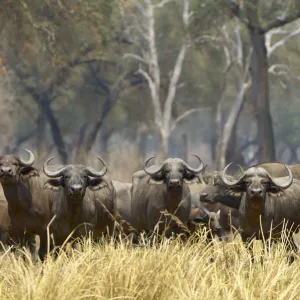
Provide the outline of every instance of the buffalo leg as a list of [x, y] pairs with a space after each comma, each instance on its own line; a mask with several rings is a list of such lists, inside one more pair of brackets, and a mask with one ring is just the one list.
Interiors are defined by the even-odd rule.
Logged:
[[[42, 262], [45, 258], [47, 254], [48, 250], [48, 235], [47, 230], [45, 230], [39, 235], [40, 237], [40, 245], [38, 253], [40, 259]], [[53, 241], [50, 235], [49, 239], [50, 245], [49, 250], [52, 251], [53, 247]]]
[[36, 245], [35, 234], [25, 233], [23, 240], [22, 247], [29, 247], [29, 250], [33, 259], [35, 260], [36, 258]]

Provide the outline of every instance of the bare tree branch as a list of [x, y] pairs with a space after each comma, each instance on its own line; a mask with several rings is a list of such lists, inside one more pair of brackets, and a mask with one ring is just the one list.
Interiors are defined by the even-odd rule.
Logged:
[[239, 20], [250, 28], [254, 28], [254, 27], [250, 22], [250, 21], [242, 16], [242, 13], [240, 8], [240, 4], [233, 0], [226, 0], [226, 1], [229, 5], [232, 12]]
[[242, 109], [245, 99], [245, 94], [251, 85], [251, 83], [250, 78], [247, 82], [247, 76], [249, 69], [250, 61], [252, 54], [252, 48], [249, 52], [244, 70], [245, 70], [243, 76], [243, 82], [241, 82], [240, 89], [235, 102], [227, 120], [224, 127], [222, 140], [221, 147], [220, 166], [217, 167], [222, 168], [224, 168], [226, 163], [225, 159], [228, 146], [232, 133], [232, 131], [234, 127]]
[[176, 89], [177, 84], [181, 73], [182, 69], [183, 62], [186, 54], [187, 49], [187, 45], [185, 41], [181, 48], [176, 61], [171, 79], [170, 81], [168, 93], [164, 107], [164, 125], [167, 126], [170, 124], [172, 108], [173, 103], [175, 99]]
[[266, 48], [269, 49], [271, 48], [271, 44], [273, 36], [280, 35], [286, 35], [290, 33], [290, 31], [284, 30], [280, 29], [282, 28], [278, 28], [273, 30], [272, 30], [268, 32], [265, 34], [265, 38]]
[[206, 107], [208, 108], [194, 108], [186, 111], [174, 120], [174, 122], [172, 122], [172, 127], [171, 125], [170, 133], [176, 128], [177, 124], [187, 117], [193, 113], [198, 112], [207, 111], [211, 110], [211, 107]]
[[239, 65], [242, 65], [243, 63], [243, 48], [241, 36], [240, 32], [240, 28], [238, 25], [233, 31], [235, 35], [236, 39], [237, 55], [237, 61]]
[[[170, 134], [172, 107], [174, 102], [179, 79], [182, 69], [183, 62], [189, 45], [189, 38], [188, 34], [185, 34], [173, 68], [169, 84], [166, 100], [164, 106], [161, 105], [161, 97], [160, 93], [161, 89], [161, 75], [156, 42], [155, 21], [155, 17], [154, 10], [160, 8], [175, 0], [163, 0], [156, 4], [153, 4], [151, 0], [143, 0], [143, 5], [139, 7], [139, 10], [144, 17], [144, 21], [143, 25], [148, 32], [143, 34], [142, 32], [136, 31], [145, 39], [146, 35], [146, 44], [149, 49], [142, 51], [142, 55], [130, 54], [126, 54], [124, 58], [129, 57], [149, 66], [147, 71], [139, 67], [138, 73], [142, 75], [146, 80], [150, 89], [151, 99], [154, 111], [154, 122], [159, 129], [162, 140], [162, 153], [164, 157], [166, 155], [167, 143]], [[183, 6], [182, 19], [185, 29], [187, 29], [191, 15], [189, 11], [189, 0], [183, 0]], [[136, 26], [140, 25], [135, 18]], [[140, 42], [139, 48], [142, 48], [142, 42]]]
[[299, 18], [300, 18], [300, 11], [292, 15], [290, 15], [284, 18], [278, 18], [273, 22], [269, 24], [263, 28], [262, 27], [261, 33], [264, 34], [268, 32], [273, 29], [284, 26], [285, 25], [294, 21]]
[[273, 65], [269, 67], [268, 72], [274, 75], [278, 76], [282, 76], [282, 75], [291, 77], [292, 78], [299, 81], [300, 80], [300, 76], [296, 76], [287, 65], [281, 64], [273, 64]]
[[125, 53], [127, 54], [123, 55], [123, 59], [132, 58], [140, 62], [147, 64], [149, 64], [149, 61], [145, 59], [139, 55], [138, 55], [131, 53]]
[[270, 32], [269, 31], [266, 35], [266, 40], [267, 54], [269, 58], [279, 47], [280, 47], [284, 45], [288, 41], [292, 38], [297, 36], [300, 35], [300, 26], [291, 32], [286, 36], [277, 42], [272, 45], [271, 44], [271, 37], [273, 36], [267, 38]]
[[[178, 81], [182, 71], [183, 62], [187, 52], [188, 44], [187, 37], [185, 37], [182, 43], [182, 45], [179, 53], [177, 57], [169, 85], [168, 93], [164, 107], [164, 125], [165, 129], [170, 126], [172, 109], [173, 103], [175, 99], [176, 89]], [[185, 27], [189, 26], [189, 0], [184, 0], [184, 5], [183, 14], [182, 16]]]
[[170, 2], [173, 2], [175, 0], [163, 0], [159, 3], [152, 6], [155, 8], [161, 8], [165, 5]]
[[159, 97], [158, 99], [157, 96], [155, 84], [152, 79], [150, 75], [145, 71], [141, 69], [139, 69], [138, 72], [139, 73], [147, 80], [149, 87], [151, 95], [152, 103], [154, 108], [154, 112], [155, 122], [157, 126], [161, 126], [162, 125], [161, 120], [162, 122], [162, 117], [161, 106], [159, 101]]
[[144, 17], [147, 17], [147, 12], [144, 6], [138, 1], [135, 2], [137, 3], [135, 3], [138, 9]]

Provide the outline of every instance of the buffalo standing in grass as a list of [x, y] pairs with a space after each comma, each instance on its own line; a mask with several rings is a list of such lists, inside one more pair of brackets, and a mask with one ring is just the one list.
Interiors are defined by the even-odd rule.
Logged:
[[214, 212], [210, 211], [200, 204], [194, 204], [192, 200], [191, 210], [187, 224], [188, 229], [192, 233], [196, 232], [202, 226], [200, 225], [204, 225], [210, 230], [210, 234], [212, 237], [216, 236], [221, 239], [222, 238], [224, 234], [222, 228], [220, 224], [220, 210], [216, 212]]
[[[187, 223], [191, 210], [191, 196], [188, 184], [193, 183], [199, 183], [201, 179], [197, 176], [203, 170], [204, 166], [200, 158], [196, 156], [200, 162], [199, 168], [192, 168], [185, 162], [178, 158], [170, 158], [164, 161], [163, 165], [148, 167], [147, 164], [153, 157], [147, 160], [144, 167], [145, 176], [142, 176], [142, 171], [139, 171], [133, 175], [132, 204], [133, 227], [139, 231], [151, 232], [156, 229], [161, 234], [168, 226], [168, 234], [173, 231], [178, 233], [182, 232], [181, 228], [168, 216], [162, 212], [167, 211], [168, 214], [175, 215], [183, 224]], [[155, 227], [159, 223], [158, 228]]]
[[270, 233], [271, 225], [273, 229], [272, 234], [280, 233], [282, 229], [283, 221], [288, 221], [287, 228], [297, 227], [300, 223], [300, 182], [293, 178], [291, 170], [286, 166], [284, 166], [289, 176], [274, 178], [263, 168], [251, 167], [241, 174], [238, 178], [233, 180], [229, 178], [226, 173], [229, 165], [223, 170], [222, 179], [225, 185], [233, 191], [243, 192], [243, 194], [239, 208], [240, 226], [242, 233], [243, 240], [254, 236], [259, 237], [262, 232], [267, 238]]
[[118, 181], [113, 180], [112, 182], [116, 192], [116, 202], [117, 220], [122, 227], [122, 230], [125, 234], [129, 234], [133, 232], [133, 228], [131, 228], [132, 224], [131, 198], [131, 196], [132, 184], [130, 183]]
[[48, 164], [53, 158], [48, 159], [44, 164], [44, 172], [50, 179], [46, 182], [46, 187], [56, 191], [52, 213], [56, 217], [53, 223], [52, 227], [55, 243], [58, 246], [62, 245], [74, 229], [73, 238], [85, 236], [91, 231], [95, 240], [104, 234], [112, 234], [114, 226], [114, 218], [116, 194], [110, 178], [105, 175], [107, 171], [107, 167], [103, 160], [98, 157], [98, 159], [105, 165], [101, 171], [95, 171], [94, 169], [81, 165], [68, 165], [63, 167], [56, 171], [49, 171]]
[[[272, 176], [277, 177], [281, 177], [285, 176], [286, 172], [285, 165], [281, 163], [275, 162], [272, 162], [268, 163], [264, 163], [253, 166], [254, 167], [258, 167], [263, 168]], [[287, 165], [287, 166], [291, 171], [294, 179], [296, 179], [300, 180], [300, 164], [296, 164], [292, 165]]]
[[9, 237], [9, 236], [11, 232], [11, 221], [8, 212], [8, 204], [5, 198], [3, 199], [2, 200], [0, 196], [0, 240], [4, 246], [5, 245], [10, 244]]
[[211, 174], [204, 176], [204, 180], [206, 184], [205, 188], [199, 193], [192, 196], [200, 199], [202, 205], [206, 207], [210, 211], [216, 212], [220, 210], [220, 224], [224, 232], [224, 238], [230, 240], [232, 239], [232, 230], [239, 230], [239, 207], [241, 200], [241, 193], [234, 193], [225, 185], [221, 179], [221, 172], [216, 171]]
[[35, 254], [35, 235], [39, 235], [40, 241], [39, 255], [42, 260], [47, 252], [47, 226], [51, 217], [51, 205], [52, 207], [51, 191], [44, 191], [44, 184], [46, 177], [36, 169], [33, 166], [35, 159], [34, 155], [31, 151], [24, 149], [30, 156], [28, 161], [24, 161], [19, 157], [15, 155], [4, 155], [0, 156], [0, 179], [6, 199], [8, 203], [8, 211], [12, 226], [10, 234], [14, 242], [24, 246], [29, 246], [31, 253]]

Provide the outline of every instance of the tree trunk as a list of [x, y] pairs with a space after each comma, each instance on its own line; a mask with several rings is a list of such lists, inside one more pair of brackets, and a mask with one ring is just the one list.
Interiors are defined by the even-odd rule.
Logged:
[[140, 155], [141, 159], [141, 163], [142, 163], [146, 160], [147, 146], [147, 134], [144, 132], [140, 132], [138, 138], [138, 148]]
[[222, 109], [222, 99], [221, 99], [218, 105], [215, 121], [216, 134], [215, 151], [215, 159], [216, 169], [219, 170], [221, 169], [223, 164], [222, 161], [222, 153], [223, 129], [223, 123], [224, 113]]
[[36, 145], [37, 150], [37, 154], [38, 162], [36, 163], [42, 164], [48, 154], [46, 146], [46, 118], [43, 109], [40, 109], [40, 113], [38, 118], [36, 122], [37, 129], [36, 132], [36, 140], [37, 144]]
[[249, 85], [241, 81], [240, 89], [235, 102], [225, 123], [222, 127], [222, 110], [221, 101], [219, 104], [218, 111], [216, 116], [216, 120], [217, 136], [218, 137], [216, 153], [217, 153], [216, 166], [217, 170], [223, 169], [226, 165], [226, 157], [228, 150], [228, 148], [237, 124], [239, 116], [242, 110], [245, 99], [245, 94]]
[[240, 150], [240, 148], [238, 144], [237, 131], [237, 123], [236, 123], [233, 129], [230, 141], [228, 144], [228, 146], [227, 151], [225, 155], [226, 159], [226, 165], [231, 162], [233, 162], [242, 166], [245, 166], [245, 161], [243, 156]]
[[109, 139], [111, 136], [114, 130], [113, 128], [107, 128], [105, 125], [100, 131], [99, 137], [100, 143], [100, 151], [99, 155], [107, 162], [108, 162], [109, 156], [108, 145]]
[[269, 98], [268, 66], [267, 51], [265, 45], [265, 38], [264, 34], [257, 33], [257, 31], [251, 28], [249, 28], [250, 37], [253, 48], [253, 54], [250, 68], [252, 81], [251, 93], [253, 102], [255, 107], [255, 118], [256, 118], [258, 137], [257, 135], [259, 149], [258, 156], [259, 163], [267, 162], [276, 160], [274, 140], [274, 136], [270, 111]]
[[259, 151], [258, 152], [258, 162], [261, 163], [271, 161], [275, 161], [276, 157], [271, 114], [270, 115], [269, 94], [268, 61], [266, 45], [265, 44], [265, 34], [262, 30], [259, 18], [258, 5], [259, 5], [258, 0], [253, 0], [246, 4], [246, 12], [249, 22], [248, 31], [253, 50], [250, 69], [251, 79], [252, 79], [251, 94], [252, 99], [255, 109], [255, 114], [258, 136], [257, 135]]
[[63, 164], [66, 164], [68, 160], [68, 153], [57, 121], [49, 103], [45, 101], [41, 101], [40, 104], [41, 108], [44, 112], [47, 119], [50, 125], [51, 130], [53, 139], [57, 149], [59, 155]]
[[188, 150], [189, 152], [188, 147], [189, 149], [188, 144], [188, 136], [185, 132], [184, 135], [183, 133], [180, 139], [179, 152], [179, 158], [184, 159], [182, 160], [187, 161], [188, 159]]
[[168, 155], [168, 146], [169, 138], [169, 134], [168, 134], [164, 132], [160, 132], [161, 142], [160, 159], [163, 161], [167, 159]]

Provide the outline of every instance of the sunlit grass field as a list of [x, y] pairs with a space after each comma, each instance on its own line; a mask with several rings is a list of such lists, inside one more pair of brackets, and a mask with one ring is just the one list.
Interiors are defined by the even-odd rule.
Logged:
[[121, 242], [104, 242], [100, 244], [94, 244], [88, 238], [83, 242], [80, 250], [71, 250], [61, 253], [56, 260], [49, 255], [45, 263], [33, 262], [26, 251], [22, 253], [3, 252], [0, 257], [0, 299], [152, 299], [300, 299], [300, 260], [296, 259], [292, 264], [288, 258], [290, 252], [283, 243], [272, 244], [255, 241], [253, 249], [254, 257], [251, 259], [251, 251], [243, 244], [238, 235], [231, 243], [219, 242], [207, 242], [203, 233], [184, 243], [178, 240], [164, 240], [157, 244], [152, 246], [146, 241], [141, 246], [134, 246]]

